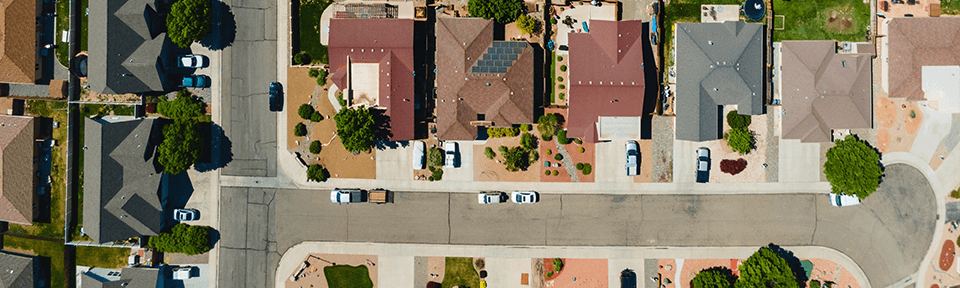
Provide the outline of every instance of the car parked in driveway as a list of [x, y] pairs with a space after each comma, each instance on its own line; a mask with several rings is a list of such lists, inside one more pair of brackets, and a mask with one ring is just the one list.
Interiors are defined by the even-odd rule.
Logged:
[[414, 170], [420, 170], [425, 168], [425, 143], [422, 141], [415, 141], [413, 144], [413, 148], [412, 165]]
[[179, 222], [194, 221], [199, 220], [199, 211], [196, 209], [175, 209], [173, 213], [174, 220]]
[[283, 92], [281, 83], [277, 82], [272, 82], [269, 87], [269, 101], [270, 111], [280, 111], [282, 102], [282, 94]]
[[835, 207], [842, 207], [860, 205], [860, 200], [858, 197], [841, 194], [829, 193], [830, 200], [830, 204]]
[[183, 55], [179, 56], [179, 58], [177, 62], [177, 66], [183, 68], [204, 68], [209, 66], [210, 61], [206, 56], [202, 55], [188, 54], [190, 55]]
[[203, 75], [185, 75], [182, 79], [181, 87], [205, 88], [210, 86], [211, 80], [209, 76]]
[[708, 182], [709, 178], [710, 160], [710, 152], [708, 148], [704, 147], [700, 147], [697, 151], [697, 162], [696, 181], [699, 183], [704, 183]]
[[637, 141], [630, 140], [625, 143], [626, 164], [625, 166], [628, 176], [636, 176], [639, 164], [639, 158], [638, 145]]
[[629, 269], [625, 269], [621, 271], [620, 276], [621, 288], [636, 288], [636, 274], [633, 270]]
[[457, 158], [457, 150], [458, 146], [456, 142], [451, 142], [447, 141], [443, 145], [445, 157], [445, 162], [444, 167], [450, 168], [454, 168], [458, 166], [456, 162]]
[[496, 191], [486, 191], [478, 193], [478, 200], [479, 204], [492, 204], [503, 203], [505, 199], [503, 199], [506, 194], [502, 192]]
[[537, 203], [539, 200], [539, 194], [534, 191], [514, 191], [511, 195], [511, 201], [518, 204], [528, 204]]

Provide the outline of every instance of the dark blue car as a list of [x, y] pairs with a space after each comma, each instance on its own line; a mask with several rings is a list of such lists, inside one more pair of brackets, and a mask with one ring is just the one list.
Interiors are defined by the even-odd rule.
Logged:
[[281, 84], [278, 82], [271, 82], [269, 89], [269, 99], [270, 111], [281, 111], [282, 97], [283, 92]]

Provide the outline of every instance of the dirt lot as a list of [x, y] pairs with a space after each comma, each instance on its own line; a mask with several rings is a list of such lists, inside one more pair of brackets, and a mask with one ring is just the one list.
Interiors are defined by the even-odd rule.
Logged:
[[[876, 118], [881, 127], [877, 134], [878, 149], [883, 153], [896, 152], [909, 152], [916, 136], [916, 132], [923, 120], [923, 116], [921, 110], [917, 108], [915, 104], [910, 103], [903, 98], [897, 98], [877, 97], [875, 104]], [[914, 113], [914, 117], [909, 116], [912, 110]]]

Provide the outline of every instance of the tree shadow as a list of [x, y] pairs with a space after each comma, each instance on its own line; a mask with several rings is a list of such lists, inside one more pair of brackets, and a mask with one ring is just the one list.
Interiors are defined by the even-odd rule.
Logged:
[[808, 279], [806, 273], [801, 264], [799, 258], [796, 257], [792, 251], [788, 251], [777, 245], [772, 243], [768, 245], [768, 248], [786, 260], [786, 261], [794, 275], [800, 287], [804, 287]]
[[[385, 114], [385, 110], [379, 109], [369, 109], [369, 110], [373, 117], [375, 123], [373, 128], [374, 134], [373, 145], [377, 150], [392, 149], [397, 149], [400, 145], [398, 141], [390, 141], [393, 135], [391, 129], [391, 117]], [[406, 146], [408, 142], [404, 141], [404, 146]]]
[[211, 33], [206, 37], [200, 40], [199, 43], [204, 47], [213, 50], [221, 50], [226, 47], [231, 46], [235, 39], [237, 27], [235, 17], [231, 10], [230, 6], [220, 1], [214, 1], [211, 29]]
[[209, 233], [210, 243], [210, 247], [215, 247], [221, 238], [221, 234], [217, 229], [211, 228], [209, 229], [210, 235]]
[[225, 133], [220, 125], [212, 122], [201, 123], [202, 135], [210, 135], [209, 141], [204, 141], [203, 154], [194, 166], [195, 170], [202, 173], [225, 167], [229, 163], [232, 161], [232, 143]]
[[161, 181], [161, 185], [162, 193], [161, 204], [163, 208], [163, 218], [161, 227], [171, 227], [179, 223], [173, 217], [173, 210], [185, 207], [195, 190], [188, 173], [185, 171], [175, 175], [163, 174]]

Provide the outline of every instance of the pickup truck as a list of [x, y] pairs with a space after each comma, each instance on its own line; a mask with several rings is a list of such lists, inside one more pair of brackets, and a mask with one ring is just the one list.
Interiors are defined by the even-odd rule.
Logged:
[[366, 198], [367, 191], [361, 189], [355, 188], [335, 188], [331, 193], [331, 202], [337, 204], [358, 203], [365, 202]]
[[626, 163], [625, 168], [628, 176], [636, 176], [638, 167], [638, 144], [635, 140], [630, 140], [625, 143]]

